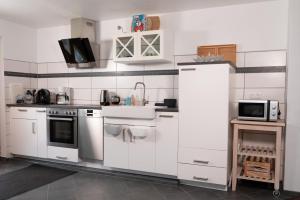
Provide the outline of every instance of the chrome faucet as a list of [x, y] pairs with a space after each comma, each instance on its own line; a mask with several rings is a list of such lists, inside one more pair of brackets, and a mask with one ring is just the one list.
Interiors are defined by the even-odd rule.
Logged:
[[145, 90], [146, 88], [145, 83], [141, 82], [136, 82], [134, 89], [136, 90], [138, 85], [141, 84], [143, 87], [143, 94], [142, 105], [145, 106], [147, 102], [145, 98]]

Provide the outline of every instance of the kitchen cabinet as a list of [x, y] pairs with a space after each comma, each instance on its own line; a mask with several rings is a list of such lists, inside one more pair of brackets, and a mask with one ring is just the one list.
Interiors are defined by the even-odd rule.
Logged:
[[156, 120], [157, 120], [156, 125], [156, 172], [162, 174], [177, 176], [177, 164], [178, 142], [178, 113], [170, 112], [158, 112]]
[[130, 136], [129, 148], [129, 169], [133, 170], [151, 172], [155, 172], [155, 129], [154, 127], [132, 126], [128, 126], [128, 130], [131, 132], [135, 131], [133, 129], [140, 131], [146, 132], [145, 137], [144, 135], [140, 136], [134, 136], [133, 132], [131, 138]]
[[[228, 174], [230, 174], [229, 160], [230, 130], [230, 122], [233, 105], [230, 98], [232, 85], [231, 75], [234, 71], [230, 64], [225, 64], [183, 65], [179, 64], [179, 106], [180, 110], [179, 117], [179, 127], [178, 178], [185, 180], [219, 185], [219, 188], [227, 189]], [[219, 179], [212, 174], [218, 174]], [[202, 169], [205, 173], [197, 172]]]
[[154, 31], [149, 31], [129, 33], [124, 33], [121, 35], [115, 37], [113, 41], [113, 61], [121, 63], [131, 63], [166, 62], [171, 62], [173, 53], [173, 39], [172, 34], [166, 31], [160, 30], [156, 30]]
[[34, 157], [47, 158], [47, 139], [46, 116], [46, 108], [42, 108], [12, 107], [10, 110], [10, 132], [11, 138], [10, 142], [11, 148], [11, 153], [19, 155], [30, 156]]
[[[129, 168], [128, 164], [129, 146], [129, 142], [127, 138], [126, 140], [126, 136], [124, 131], [124, 127], [120, 125], [106, 124], [104, 126], [104, 165], [106, 166], [118, 168], [127, 169]], [[112, 129], [110, 130], [114, 132], [113, 134], [110, 133], [108, 129]]]
[[174, 176], [177, 176], [177, 164], [178, 142], [178, 113], [161, 112], [156, 114], [156, 119], [152, 120], [118, 119], [120, 118], [104, 118], [104, 165], [109, 167], [155, 173]]
[[[119, 119], [112, 121], [108, 118], [105, 118], [104, 133], [104, 165], [110, 167], [140, 171], [150, 172], [154, 172], [155, 168], [155, 128], [149, 125], [146, 119], [144, 125], [141, 119], [141, 125], [134, 125], [134, 120], [126, 119]], [[148, 120], [151, 122], [152, 120]]]
[[53, 159], [63, 161], [73, 162], [77, 163], [79, 161], [78, 156], [78, 149], [69, 148], [57, 147], [53, 146], [49, 146], [48, 149], [48, 156], [46, 156], [50, 159]]
[[11, 150], [13, 154], [37, 157], [37, 130], [36, 128], [37, 124], [37, 120], [27, 119], [11, 119], [10, 123], [11, 139]]

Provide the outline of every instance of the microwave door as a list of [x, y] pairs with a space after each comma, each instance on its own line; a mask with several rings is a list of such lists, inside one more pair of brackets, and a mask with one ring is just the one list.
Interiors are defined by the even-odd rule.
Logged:
[[248, 120], [252, 120], [267, 121], [267, 107], [266, 103], [260, 103], [251, 102], [247, 103], [240, 103], [239, 106], [239, 114], [238, 112], [239, 119]]

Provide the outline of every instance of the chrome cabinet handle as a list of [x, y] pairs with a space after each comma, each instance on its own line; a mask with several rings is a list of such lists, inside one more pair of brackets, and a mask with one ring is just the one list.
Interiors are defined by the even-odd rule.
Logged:
[[159, 115], [159, 117], [164, 118], [173, 118], [175, 116], [169, 115]]
[[123, 138], [123, 142], [126, 142], [125, 133], [125, 129], [122, 130]]
[[68, 158], [69, 157], [56, 156], [57, 159], [63, 160], [67, 160]]
[[206, 164], [210, 163], [208, 162], [210, 161], [205, 161], [197, 160], [192, 161], [195, 163]]
[[197, 69], [195, 68], [183, 68], [185, 69], [181, 69], [181, 71], [195, 71]]
[[19, 112], [27, 112], [27, 109], [18, 109]]
[[35, 128], [35, 124], [36, 123], [32, 122], [32, 133], [35, 134], [36, 133]]
[[38, 110], [35, 112], [44, 113], [47, 111], [43, 110]]
[[193, 177], [194, 180], [203, 181], [208, 181], [208, 178], [205, 178], [194, 176]]

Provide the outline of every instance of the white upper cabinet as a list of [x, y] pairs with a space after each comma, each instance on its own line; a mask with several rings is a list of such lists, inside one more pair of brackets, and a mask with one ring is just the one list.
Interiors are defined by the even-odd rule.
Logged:
[[132, 64], [136, 63], [140, 63], [171, 62], [173, 53], [173, 39], [172, 34], [166, 32], [166, 31], [159, 30], [157, 31], [150, 31], [130, 33], [125, 33], [114, 38], [113, 43], [113, 58], [115, 62]]

